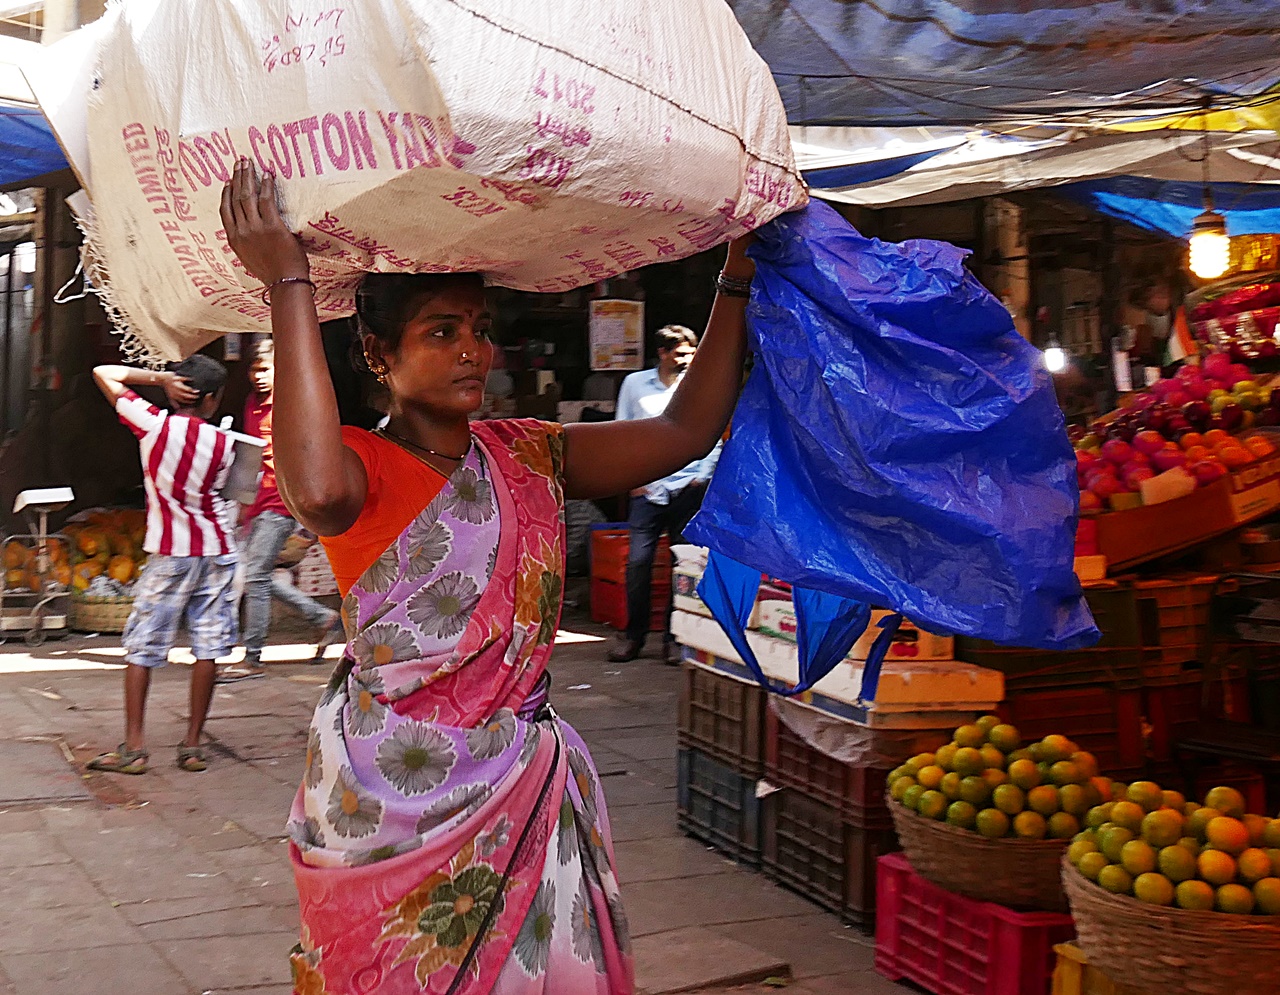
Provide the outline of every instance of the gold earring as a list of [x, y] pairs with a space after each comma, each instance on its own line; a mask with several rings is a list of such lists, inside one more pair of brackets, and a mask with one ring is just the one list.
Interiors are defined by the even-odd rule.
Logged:
[[388, 371], [387, 365], [381, 362], [376, 362], [365, 352], [365, 358], [366, 364], [370, 371], [381, 383], [385, 384]]

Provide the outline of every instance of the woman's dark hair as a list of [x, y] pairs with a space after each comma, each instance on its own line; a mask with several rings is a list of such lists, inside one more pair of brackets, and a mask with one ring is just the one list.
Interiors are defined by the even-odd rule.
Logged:
[[368, 333], [375, 337], [386, 350], [394, 351], [398, 346], [406, 324], [418, 311], [423, 297], [439, 293], [451, 286], [470, 284], [483, 288], [483, 277], [478, 273], [416, 274], [400, 273], [367, 273], [362, 279], [356, 294], [356, 334], [355, 352], [360, 355], [360, 364], [363, 369], [363, 359], [358, 336]]
[[195, 354], [174, 367], [173, 372], [188, 381], [191, 387], [200, 394], [199, 401], [210, 395], [216, 395], [225, 385], [228, 376], [226, 368], [219, 362], [204, 354]]
[[686, 326], [671, 324], [658, 329], [654, 334], [655, 347], [661, 351], [670, 351], [683, 345], [687, 345], [697, 348], [698, 340], [696, 334]]

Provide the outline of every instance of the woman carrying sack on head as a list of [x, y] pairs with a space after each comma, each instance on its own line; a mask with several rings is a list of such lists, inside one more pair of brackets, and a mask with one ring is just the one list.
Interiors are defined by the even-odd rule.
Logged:
[[622, 494], [666, 475], [709, 452], [724, 430], [737, 396], [746, 349], [745, 303], [754, 267], [745, 257], [745, 239], [732, 244], [716, 303], [696, 359], [663, 416], [635, 421], [561, 425], [530, 420], [468, 422], [481, 403], [494, 349], [480, 276], [369, 274], [361, 285], [356, 308], [365, 359], [392, 395], [388, 423], [377, 433], [342, 427], [324, 355], [305, 251], [278, 214], [274, 179], [241, 160], [223, 193], [222, 218], [231, 245], [248, 271], [268, 287], [277, 360], [274, 424], [279, 488], [296, 519], [323, 539], [341, 590], [348, 645], [312, 719], [304, 778], [289, 819], [303, 939], [293, 958], [295, 988], [300, 993], [628, 993], [635, 985], [603, 791], [584, 742], [550, 707], [548, 663], [561, 609], [564, 563], [564, 500]]

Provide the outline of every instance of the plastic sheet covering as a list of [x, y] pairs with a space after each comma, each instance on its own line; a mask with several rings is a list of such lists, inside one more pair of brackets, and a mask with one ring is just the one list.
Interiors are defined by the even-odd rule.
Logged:
[[797, 608], [811, 619], [798, 633], [804, 681], [816, 681], [848, 652], [868, 604], [903, 613], [927, 629], [1030, 647], [1069, 649], [1092, 644], [1099, 638], [1072, 567], [1078, 502], [1074, 457], [1041, 354], [1018, 335], [1006, 310], [963, 266], [965, 252], [945, 243], [924, 241], [890, 244], [864, 238], [828, 206], [813, 201], [804, 211], [784, 215], [761, 229], [751, 253], [758, 267], [747, 317], [756, 361], [734, 417], [733, 429], [703, 505], [684, 535], [713, 550], [699, 592], [736, 646], [749, 613], [746, 597], [762, 571], [793, 584]]
[[68, 168], [67, 163], [48, 124], [39, 110], [0, 104], [0, 185], [6, 186], [34, 179], [44, 174]]
[[788, 728], [814, 749], [831, 758], [857, 766], [893, 768], [918, 753], [935, 750], [948, 736], [943, 730], [925, 729], [882, 729], [868, 728], [797, 702], [771, 696], [769, 705]]

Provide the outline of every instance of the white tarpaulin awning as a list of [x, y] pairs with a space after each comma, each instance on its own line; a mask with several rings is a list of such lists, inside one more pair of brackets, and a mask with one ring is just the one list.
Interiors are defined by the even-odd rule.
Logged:
[[[1161, 180], [1198, 182], [1203, 174], [1202, 135], [1189, 131], [1162, 131], [1133, 134], [1109, 134], [1080, 137], [1067, 132], [1057, 138], [1027, 141], [984, 134], [886, 179], [843, 187], [814, 188], [811, 192], [824, 199], [874, 208], [942, 203], [1115, 176], [1135, 176]], [[1280, 142], [1275, 134], [1254, 132], [1233, 135], [1213, 134], [1209, 169], [1215, 183], [1280, 183]]]

